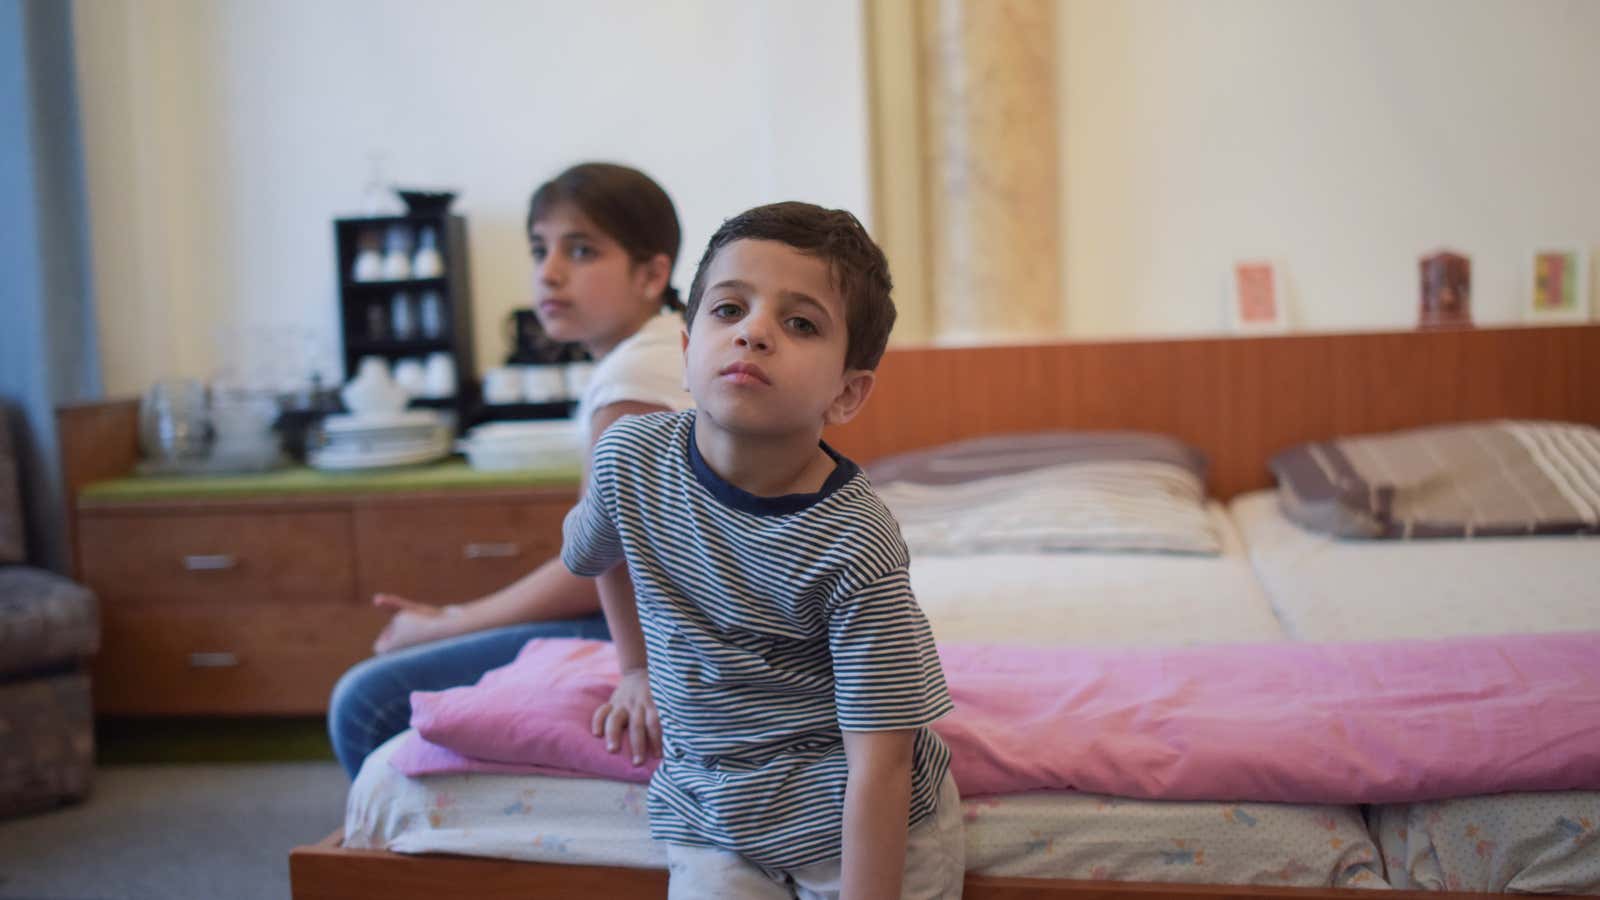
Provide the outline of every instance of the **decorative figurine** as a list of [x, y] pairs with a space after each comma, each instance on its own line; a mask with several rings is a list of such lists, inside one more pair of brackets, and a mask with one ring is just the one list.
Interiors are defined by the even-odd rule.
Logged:
[[1444, 249], [1420, 259], [1421, 291], [1419, 327], [1424, 329], [1471, 327], [1470, 300], [1470, 258]]

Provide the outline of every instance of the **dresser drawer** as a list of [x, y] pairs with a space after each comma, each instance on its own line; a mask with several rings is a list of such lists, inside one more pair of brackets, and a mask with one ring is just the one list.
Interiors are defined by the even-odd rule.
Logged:
[[303, 715], [324, 713], [333, 686], [347, 668], [371, 654], [371, 641], [387, 617], [381, 609], [308, 605], [236, 609], [184, 602], [167, 604], [158, 610], [108, 606], [103, 621], [102, 649], [93, 662], [95, 710], [107, 715]]
[[355, 510], [355, 530], [360, 564], [358, 591], [363, 600], [378, 592], [395, 593], [422, 602], [442, 604], [471, 600], [512, 583], [560, 552], [562, 522], [576, 497], [517, 501], [462, 501], [361, 506]]
[[107, 606], [192, 603], [234, 608], [259, 604], [356, 603], [351, 518], [347, 511], [235, 513], [84, 514], [78, 522], [82, 577]]

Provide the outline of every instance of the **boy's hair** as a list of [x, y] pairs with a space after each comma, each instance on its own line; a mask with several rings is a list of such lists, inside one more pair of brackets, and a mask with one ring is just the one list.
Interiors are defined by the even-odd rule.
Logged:
[[[531, 236], [534, 225], [552, 210], [565, 204], [574, 207], [620, 245], [635, 263], [644, 262], [663, 253], [675, 265], [681, 242], [680, 225], [671, 199], [653, 179], [636, 169], [610, 163], [583, 163], [571, 167], [538, 187], [531, 196], [526, 223], [527, 233]], [[669, 283], [661, 296], [662, 305], [675, 310], [683, 309], [676, 291]]]
[[739, 239], [773, 240], [825, 261], [845, 304], [848, 344], [845, 363], [847, 369], [874, 370], [880, 361], [897, 314], [891, 298], [892, 282], [885, 256], [856, 217], [845, 210], [832, 210], [802, 202], [782, 202], [754, 208], [725, 221], [710, 239], [692, 282], [684, 316], [690, 328], [702, 299], [711, 262], [724, 246]]

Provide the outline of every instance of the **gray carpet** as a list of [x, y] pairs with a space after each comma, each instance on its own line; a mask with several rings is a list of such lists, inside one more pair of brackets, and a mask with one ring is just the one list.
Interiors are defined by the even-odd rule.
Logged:
[[48, 813], [0, 822], [0, 898], [7, 900], [282, 900], [289, 897], [288, 852], [292, 847], [321, 839], [341, 824], [347, 782], [341, 769], [333, 762], [110, 766], [98, 770], [92, 796], [85, 803]]

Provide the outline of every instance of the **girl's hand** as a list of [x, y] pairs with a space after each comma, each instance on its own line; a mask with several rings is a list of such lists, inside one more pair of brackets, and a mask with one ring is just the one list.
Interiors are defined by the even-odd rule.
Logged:
[[380, 632], [373, 646], [374, 652], [379, 655], [450, 636], [453, 632], [441, 627], [450, 617], [446, 609], [410, 600], [396, 595], [379, 593], [373, 596], [373, 605], [395, 610], [395, 614]]
[[649, 687], [646, 669], [640, 668], [624, 672], [609, 702], [601, 704], [595, 711], [592, 721], [592, 732], [596, 737], [604, 735], [608, 752], [616, 752], [624, 735], [631, 747], [633, 764], [641, 766], [648, 755], [660, 755], [661, 733], [657, 712]]

